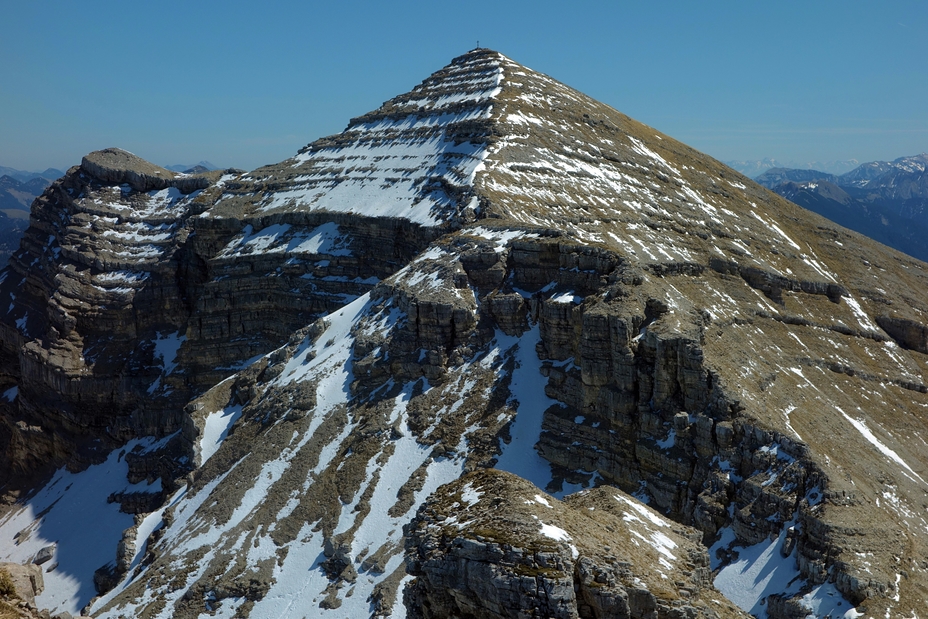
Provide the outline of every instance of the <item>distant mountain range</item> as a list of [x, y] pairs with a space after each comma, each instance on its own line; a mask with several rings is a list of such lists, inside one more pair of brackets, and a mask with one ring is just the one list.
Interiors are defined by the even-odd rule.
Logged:
[[[53, 168], [48, 168], [41, 172], [30, 172], [4, 166], [0, 166], [0, 176], [8, 176], [20, 182], [27, 182], [39, 178], [47, 180], [46, 186], [51, 182], [59, 178], [64, 175], [63, 171]], [[164, 166], [165, 168], [175, 172], [185, 172], [192, 171], [192, 173], [215, 170], [219, 168], [205, 159], [194, 164], [177, 164]]]
[[772, 168], [757, 177], [756, 181], [795, 203], [849, 228], [922, 260], [928, 261], [928, 162], [928, 154], [923, 154], [899, 158], [891, 162], [880, 161], [865, 163], [841, 175], [815, 170], [802, 169]]
[[195, 164], [176, 164], [163, 166], [167, 169], [175, 172], [188, 173], [198, 173], [220, 169], [210, 162], [205, 160], [203, 160]]
[[0, 210], [7, 209], [16, 209], [28, 211], [33, 200], [52, 182], [42, 177], [35, 177], [25, 182], [4, 174], [0, 179]]
[[819, 161], [808, 162], [786, 161], [781, 162], [771, 158], [766, 158], [759, 160], [737, 161], [726, 161], [725, 164], [750, 178], [754, 178], [770, 170], [781, 168], [803, 170], [815, 170], [835, 174], [842, 174], [850, 171], [860, 166], [860, 162], [856, 159], [818, 162]]
[[8, 176], [16, 180], [24, 183], [32, 180], [38, 178], [47, 180], [46, 186], [55, 180], [64, 175], [63, 171], [53, 168], [48, 168], [41, 172], [30, 172], [4, 166], [0, 166], [0, 176]]
[[44, 191], [51, 181], [43, 176], [35, 176], [24, 183], [9, 175], [3, 174], [0, 178], [0, 268], [6, 266], [7, 260], [11, 254], [19, 246], [19, 241], [28, 225], [30, 209], [33, 200]]

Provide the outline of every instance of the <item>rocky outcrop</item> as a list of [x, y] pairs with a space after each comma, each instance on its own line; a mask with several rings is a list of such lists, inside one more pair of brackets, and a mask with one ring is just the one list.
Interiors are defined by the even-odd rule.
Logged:
[[[184, 405], [193, 397], [287, 340], [294, 331], [364, 293], [408, 261], [437, 234], [433, 231], [400, 219], [294, 213], [260, 214], [255, 218], [235, 209], [219, 216], [209, 211], [221, 191], [241, 173], [229, 170], [193, 176], [172, 173], [116, 148], [90, 154], [35, 202], [30, 229], [0, 286], [9, 303], [0, 326], [0, 348], [7, 386], [16, 386], [18, 394], [3, 417], [0, 440], [6, 447], [0, 469], [6, 477], [39, 472], [70, 461], [76, 467], [100, 460], [107, 450], [135, 436], [165, 436], [180, 429], [184, 421]], [[182, 462], [164, 475], [165, 485], [184, 472]]]
[[890, 316], [880, 315], [875, 318], [878, 325], [903, 348], [910, 349], [928, 355], [928, 326], [912, 320]]
[[4, 587], [12, 590], [2, 592], [4, 596], [18, 599], [35, 608], [35, 596], [41, 593], [44, 588], [43, 569], [36, 564], [23, 565], [8, 563], [0, 563], [0, 578]]
[[0, 286], [8, 302], [0, 329], [5, 379], [17, 385], [18, 394], [4, 418], [5, 472], [36, 472], [72, 459], [75, 466], [96, 460], [105, 450], [134, 436], [169, 433], [178, 427], [182, 405], [192, 395], [189, 387], [172, 375], [188, 319], [183, 284], [176, 275], [183, 269], [180, 248], [190, 234], [189, 219], [206, 207], [208, 197], [200, 189], [219, 180], [220, 172], [194, 179], [195, 184], [178, 189], [172, 172], [163, 184], [151, 179], [158, 169], [125, 152], [111, 149], [88, 155], [81, 167], [74, 167], [34, 202], [30, 226], [19, 251], [14, 256]]
[[179, 174], [152, 164], [132, 154], [117, 148], [109, 148], [88, 154], [83, 158], [80, 166], [83, 171], [104, 183], [115, 185], [127, 184], [134, 190], [140, 192], [176, 188], [183, 194], [188, 194], [198, 190], [206, 189], [211, 183], [208, 177], [195, 175]]
[[191, 303], [186, 345], [181, 349], [179, 361], [198, 389], [206, 389], [242, 367], [244, 362], [269, 351], [289, 339], [291, 334], [319, 317], [334, 311], [368, 291], [407, 262], [436, 236], [435, 232], [397, 219], [368, 219], [350, 215], [286, 213], [241, 221], [234, 217], [199, 217], [195, 223], [195, 234], [190, 237], [184, 262], [186, 294]]
[[[34, 564], [24, 565], [13, 563], [0, 563], [0, 616], [21, 619], [53, 619], [50, 612], [46, 610], [40, 610], [36, 605], [36, 596], [42, 593], [44, 588], [43, 569]], [[54, 619], [71, 619], [69, 615], [55, 615]]]
[[489, 618], [540, 616], [563, 619], [621, 617], [636, 619], [748, 617], [732, 605], [719, 602], [720, 594], [712, 588], [708, 554], [698, 543], [699, 533], [671, 522], [622, 492], [603, 488], [579, 493], [564, 504], [514, 475], [487, 470], [467, 475], [433, 494], [406, 529], [407, 569], [413, 579], [403, 592], [409, 616], [425, 619], [458, 616]]

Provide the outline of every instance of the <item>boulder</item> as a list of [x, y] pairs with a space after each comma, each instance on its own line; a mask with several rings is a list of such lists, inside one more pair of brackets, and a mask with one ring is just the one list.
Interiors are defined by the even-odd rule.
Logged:
[[2, 579], [2, 573], [5, 572], [8, 574], [13, 586], [14, 595], [26, 603], [31, 606], [35, 606], [35, 597], [43, 592], [44, 588], [44, 582], [41, 568], [34, 564], [26, 565], [22, 565], [14, 563], [0, 563], [0, 579]]

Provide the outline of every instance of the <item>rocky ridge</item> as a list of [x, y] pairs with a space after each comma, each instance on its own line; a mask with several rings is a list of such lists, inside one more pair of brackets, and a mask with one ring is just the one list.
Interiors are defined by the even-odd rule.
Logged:
[[0, 285], [10, 302], [2, 325], [2, 356], [6, 381], [15, 380], [18, 395], [15, 414], [5, 417], [5, 470], [22, 473], [78, 457], [93, 461], [94, 440], [108, 438], [107, 448], [138, 435], [159, 434], [179, 425], [180, 412], [191, 392], [171, 387], [169, 378], [186, 319], [184, 285], [175, 275], [182, 267], [178, 247], [189, 234], [188, 218], [207, 201], [203, 190], [221, 175], [191, 177], [170, 173], [116, 148], [90, 154], [35, 201], [29, 228]]
[[[402, 587], [412, 599], [450, 605], [419, 565], [420, 541], [409, 541], [412, 585], [403, 562], [403, 524], [424, 528], [462, 473], [490, 466], [515, 473], [557, 495], [604, 483], [637, 510], [633, 492], [662, 514], [699, 530], [720, 589], [751, 613], [782, 617], [828, 612], [905, 615], [927, 598], [924, 497], [926, 303], [923, 265], [798, 208], [701, 154], [493, 51], [475, 50], [331, 138], [319, 140], [288, 161], [246, 174], [217, 173], [197, 195], [156, 188], [164, 174], [132, 160], [123, 173], [74, 168], [36, 203], [31, 232], [4, 277], [10, 308], [2, 322], [8, 401], [3, 413], [11, 463], [80, 461], [82, 439], [106, 438], [104, 446], [151, 433], [163, 441], [131, 444], [106, 462], [125, 467], [134, 485], [159, 479], [163, 507], [120, 487], [109, 496], [126, 510], [141, 512], [121, 537], [117, 559], [97, 575], [107, 593], [87, 609], [99, 616], [288, 616], [329, 610], [358, 616], [398, 614]], [[151, 293], [159, 304], [84, 298], [89, 288], [122, 271], [148, 273], [133, 295]], [[649, 573], [634, 572], [655, 603], [709, 590], [705, 579], [658, 594]], [[617, 579], [600, 602], [565, 602], [568, 616], [633, 596]], [[163, 241], [127, 239], [129, 224], [168, 225], [176, 225]], [[762, 566], [785, 578], [744, 588], [734, 573]], [[120, 231], [124, 247], [162, 247], [150, 260], [104, 243], [108, 230]], [[558, 577], [592, 596], [561, 547]], [[117, 336], [94, 358], [84, 341], [102, 341], [101, 316]], [[591, 569], [625, 573], [590, 543]], [[578, 539], [596, 539], [597, 525], [557, 525]], [[525, 522], [525, 509], [512, 504], [501, 522]], [[128, 374], [105, 364], [108, 359], [139, 360]], [[492, 578], [521, 582], [517, 573], [500, 567]], [[82, 397], [110, 397], [87, 407]], [[478, 501], [474, 517], [492, 507]], [[647, 554], [628, 559], [648, 566]], [[131, 234], [156, 234], [138, 225]]]

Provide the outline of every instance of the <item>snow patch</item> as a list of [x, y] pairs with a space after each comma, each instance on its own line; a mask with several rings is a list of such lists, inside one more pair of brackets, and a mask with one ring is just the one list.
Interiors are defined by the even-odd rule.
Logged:
[[852, 418], [839, 408], [835, 407], [845, 418], [849, 422], [874, 446], [887, 457], [905, 469], [902, 473], [914, 481], [916, 480], [920, 482], [924, 485], [928, 485], [898, 454], [883, 443], [877, 438], [869, 428], [864, 420]]
[[540, 531], [542, 535], [550, 538], [556, 541], [571, 541], [572, 539], [570, 535], [565, 530], [553, 525], [549, 525], [541, 522], [541, 527]]
[[541, 362], [535, 351], [540, 338], [539, 326], [535, 325], [520, 337], [508, 336], [497, 330], [495, 344], [488, 358], [493, 359], [495, 355], [512, 355], [516, 361], [509, 387], [513, 402], [517, 404], [517, 413], [510, 427], [511, 442], [503, 446], [495, 468], [515, 474], [531, 482], [540, 488], [546, 488], [552, 480], [551, 464], [539, 455], [535, 448], [541, 433], [543, 413], [548, 407], [561, 404], [546, 395], [543, 389], [538, 388], [542, 379]]
[[112, 493], [142, 491], [149, 489], [146, 484], [129, 485], [127, 481], [128, 469], [123, 455], [139, 446], [151, 446], [153, 438], [131, 440], [121, 449], [112, 451], [103, 464], [94, 465], [79, 473], [72, 473], [63, 468], [56, 472], [50, 481], [31, 497], [14, 505], [0, 520], [0, 562], [28, 563], [41, 548], [57, 545], [53, 561], [59, 564], [54, 571], [44, 573], [45, 589], [37, 598], [38, 607], [49, 609], [53, 614], [65, 611], [77, 616], [82, 608], [97, 594], [93, 582], [95, 569], [114, 561], [114, 552], [124, 529], [133, 525], [133, 515], [119, 512], [119, 504], [107, 500]]
[[234, 424], [242, 416], [242, 404], [228, 406], [219, 411], [213, 412], [206, 417], [202, 434], [199, 441], [200, 467], [219, 449]]

